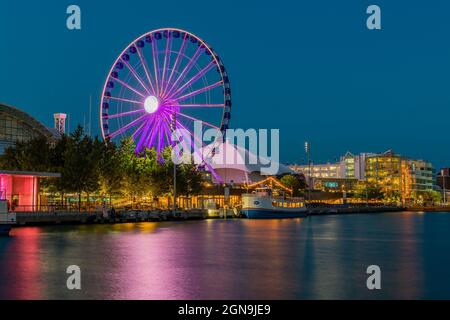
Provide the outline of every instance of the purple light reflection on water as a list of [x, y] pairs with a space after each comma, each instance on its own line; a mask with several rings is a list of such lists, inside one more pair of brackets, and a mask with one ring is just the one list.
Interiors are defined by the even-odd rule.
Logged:
[[[0, 298], [5, 299], [216, 299], [277, 299], [416, 298], [450, 298], [450, 259], [446, 253], [450, 247], [447, 231], [450, 226], [450, 214], [391, 214], [312, 217], [294, 220], [214, 220], [204, 221], [46, 227], [25, 227], [13, 230], [11, 238], [0, 238]], [[365, 268], [371, 264], [379, 264], [382, 270], [382, 291], [367, 291]], [[71, 264], [80, 265], [82, 272], [82, 291], [70, 291], [66, 289], [66, 267]]]

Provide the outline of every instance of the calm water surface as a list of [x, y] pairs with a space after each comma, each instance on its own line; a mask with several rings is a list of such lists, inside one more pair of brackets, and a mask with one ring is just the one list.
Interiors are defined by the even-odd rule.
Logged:
[[[396, 299], [437, 298], [450, 299], [450, 213], [385, 213], [387, 214], [327, 216], [290, 220], [210, 220], [206, 221], [43, 227], [25, 227], [12, 230], [12, 237], [0, 239], [0, 299], [282, 299], [369, 299], [392, 298]], [[382, 272], [381, 291], [369, 291], [366, 287], [366, 267], [373, 264], [380, 265]], [[82, 291], [69, 291], [66, 287], [67, 265], [79, 265], [82, 271]]]

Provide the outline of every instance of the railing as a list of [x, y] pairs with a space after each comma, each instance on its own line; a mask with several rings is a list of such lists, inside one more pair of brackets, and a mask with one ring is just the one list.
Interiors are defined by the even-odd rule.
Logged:
[[316, 208], [325, 209], [337, 209], [358, 208], [365, 208], [369, 207], [373, 208], [394, 207], [401, 207], [396, 204], [380, 203], [356, 203], [340, 204], [336, 204], [314, 203], [306, 203], [305, 206], [312, 209]]
[[10, 206], [8, 209], [9, 212], [89, 212], [89, 213], [98, 211], [102, 211], [102, 207], [97, 205], [97, 206], [92, 205], [90, 206], [83, 205], [80, 207], [76, 204], [71, 204], [69, 205], [14, 205]]
[[[79, 207], [77, 203], [72, 204], [64, 205], [55, 204], [45, 205], [22, 205], [10, 206], [8, 209], [9, 212], [86, 212], [90, 213], [97, 212], [101, 212], [105, 210], [109, 210], [112, 208], [108, 203], [105, 208], [100, 204], [87, 205], [83, 204]], [[172, 208], [160, 207], [155, 205], [149, 204], [127, 204], [129, 205], [120, 206], [114, 205], [115, 211], [144, 211], [163, 210], [167, 210]]]

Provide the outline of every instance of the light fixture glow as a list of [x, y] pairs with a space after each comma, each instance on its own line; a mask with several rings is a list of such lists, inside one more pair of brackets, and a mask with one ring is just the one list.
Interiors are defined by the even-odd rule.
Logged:
[[147, 113], [152, 113], [156, 112], [159, 106], [159, 102], [157, 98], [154, 96], [149, 96], [145, 99], [144, 103], [144, 107]]

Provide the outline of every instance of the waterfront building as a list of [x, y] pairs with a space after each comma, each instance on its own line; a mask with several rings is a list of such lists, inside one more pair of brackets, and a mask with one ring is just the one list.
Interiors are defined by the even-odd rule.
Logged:
[[[338, 163], [315, 164], [307, 165], [291, 165], [290, 168], [299, 173], [303, 173], [308, 178], [310, 168], [314, 189], [326, 192], [340, 192], [351, 193], [355, 191], [358, 181], [378, 186], [380, 190], [387, 198], [413, 202], [422, 197], [424, 193], [432, 191], [434, 184], [434, 177], [432, 164], [428, 161], [412, 159], [396, 154], [391, 149], [383, 153], [361, 153], [356, 155], [350, 152], [343, 155]], [[448, 181], [446, 181], [449, 190], [450, 188], [450, 169], [447, 171]]]
[[[339, 163], [327, 163], [323, 164], [299, 165], [290, 165], [289, 168], [299, 174], [303, 174], [307, 179], [312, 178], [314, 179], [319, 178], [332, 178], [334, 179], [341, 178], [340, 169]], [[311, 170], [311, 175], [310, 173]]]
[[352, 154], [351, 152], [347, 152], [345, 155], [340, 158], [340, 164], [339, 162], [340, 170], [340, 178], [353, 179], [361, 180], [365, 180], [365, 169], [366, 159], [371, 156], [376, 155], [373, 153], [361, 153], [357, 155]]
[[414, 201], [424, 195], [424, 193], [433, 191], [433, 175], [433, 168], [431, 163], [423, 160], [403, 159], [402, 164], [402, 196], [405, 201]]
[[424, 193], [433, 191], [433, 168], [430, 162], [423, 160], [410, 159], [394, 153], [391, 149], [383, 153], [367, 157], [365, 174], [368, 182], [379, 186], [386, 197], [398, 197], [405, 202], [414, 202], [423, 196]]
[[[348, 151], [344, 156], [340, 157], [340, 161], [335, 163], [317, 164], [311, 164], [311, 178], [349, 179], [365, 180], [365, 162], [367, 157], [375, 155], [374, 153], [362, 153], [355, 155]], [[306, 178], [309, 176], [309, 165], [295, 165], [290, 165], [290, 168], [295, 171], [304, 174]]]
[[347, 193], [355, 190], [358, 179], [352, 178], [314, 178], [314, 189], [326, 192], [332, 192], [334, 193], [339, 192], [343, 192]]
[[6, 200], [8, 204], [8, 211], [14, 211], [27, 212], [39, 210], [42, 205], [46, 205], [45, 200], [40, 197], [39, 192], [39, 178], [57, 178], [62, 176], [58, 173], [30, 172], [22, 171], [18, 171], [0, 170], [0, 200]]
[[1, 103], [0, 104], [0, 154], [3, 154], [6, 148], [13, 145], [18, 142], [23, 142], [28, 141], [34, 138], [43, 137], [50, 141], [54, 141], [60, 137], [60, 133], [52, 128], [49, 128], [45, 126], [40, 122], [25, 112], [20, 110], [17, 108]]
[[381, 154], [372, 155], [366, 158], [365, 165], [365, 176], [368, 183], [379, 186], [381, 190], [384, 194], [394, 194], [401, 195], [402, 191], [402, 159], [400, 155], [395, 154], [391, 149]]
[[450, 168], [441, 168], [438, 173], [436, 177], [436, 185], [438, 189], [439, 190], [436, 190], [441, 192], [443, 197], [442, 198], [443, 202], [447, 203], [449, 199], [450, 193]]
[[438, 173], [436, 177], [436, 185], [438, 186], [443, 190], [450, 190], [450, 168], [441, 168]]

